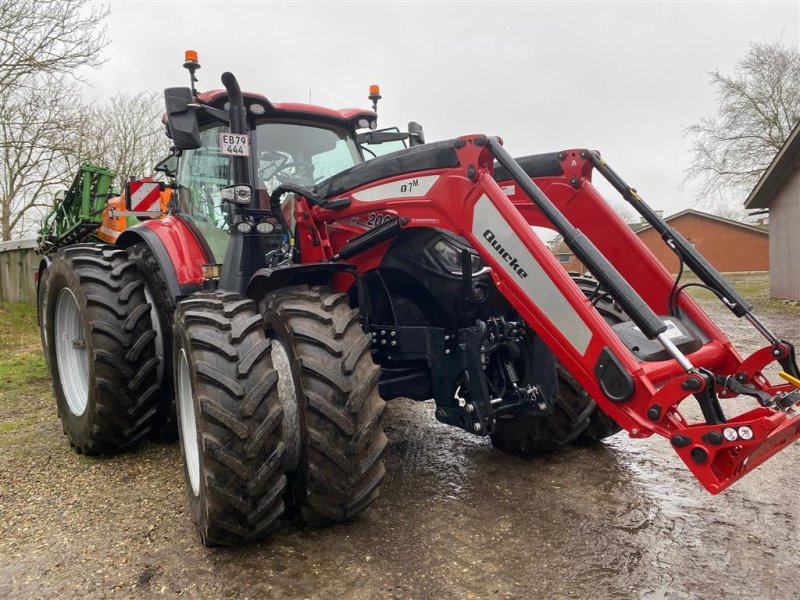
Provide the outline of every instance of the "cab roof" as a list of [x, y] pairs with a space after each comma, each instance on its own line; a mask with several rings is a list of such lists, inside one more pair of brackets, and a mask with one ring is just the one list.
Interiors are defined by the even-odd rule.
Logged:
[[[313, 120], [320, 120], [344, 126], [356, 127], [359, 120], [364, 119], [374, 121], [377, 116], [375, 112], [369, 109], [357, 108], [334, 109], [310, 104], [298, 103], [273, 103], [261, 94], [249, 92], [242, 92], [245, 106], [249, 114], [255, 115], [250, 106], [256, 104], [265, 108], [263, 116], [281, 116], [291, 118], [309, 118]], [[216, 89], [197, 94], [197, 98], [200, 103], [222, 109], [227, 99], [227, 92], [223, 89]]]

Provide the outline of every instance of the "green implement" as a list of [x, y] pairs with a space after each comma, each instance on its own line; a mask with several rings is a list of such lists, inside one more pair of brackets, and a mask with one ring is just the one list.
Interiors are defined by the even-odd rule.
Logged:
[[108, 169], [84, 163], [79, 169], [71, 185], [62, 196], [58, 193], [51, 210], [45, 219], [37, 239], [37, 252], [44, 255], [51, 254], [61, 247], [79, 242], [91, 236], [101, 223], [103, 210], [109, 197], [117, 194], [111, 187], [115, 173]]

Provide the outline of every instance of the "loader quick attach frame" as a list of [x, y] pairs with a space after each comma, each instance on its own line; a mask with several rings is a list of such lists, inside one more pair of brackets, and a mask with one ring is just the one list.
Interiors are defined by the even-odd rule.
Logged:
[[[535, 180], [507, 153], [499, 139], [478, 135], [453, 140], [458, 166], [410, 172], [331, 196], [325, 204], [313, 206], [314, 220], [329, 222], [362, 212], [371, 204], [396, 213], [399, 218], [364, 235], [383, 239], [382, 230], [419, 226], [444, 228], [468, 240], [489, 267], [494, 284], [533, 331], [606, 412], [633, 437], [664, 436], [703, 486], [714, 495], [800, 437], [800, 380], [792, 344], [778, 339], [751, 313], [751, 306], [680, 234], [672, 229], [595, 153], [581, 148], [544, 156], [553, 168]], [[769, 343], [743, 360], [723, 332], [681, 288], [638, 237], [615, 214], [591, 183], [592, 169], [597, 169], [663, 237], [665, 242], [736, 315], [748, 319]], [[553, 228], [598, 281], [598, 289], [612, 297], [644, 335], [662, 346], [666, 359], [641, 361], [607, 322], [533, 231], [532, 226]], [[662, 315], [673, 314], [701, 340], [693, 351], [685, 355], [676, 345]], [[307, 228], [300, 246], [315, 248], [302, 261], [334, 260], [323, 229]], [[734, 417], [726, 417], [719, 400], [741, 395], [752, 396], [759, 406]], [[705, 420], [690, 423], [678, 408], [690, 396], [698, 402]], [[773, 384], [761, 373], [771, 362], [778, 362], [788, 383]]]

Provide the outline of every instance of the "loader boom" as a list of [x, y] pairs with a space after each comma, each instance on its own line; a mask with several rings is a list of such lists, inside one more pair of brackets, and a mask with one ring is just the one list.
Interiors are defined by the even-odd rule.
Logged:
[[[592, 154], [584, 149], [559, 153], [562, 174], [538, 178], [535, 183], [502, 147], [500, 140], [479, 136], [465, 136], [452, 142], [459, 166], [409, 172], [365, 184], [327, 198], [328, 203], [341, 207], [336, 210], [303, 204], [297, 214], [309, 211], [315, 216], [300, 228], [300, 245], [319, 239], [310, 261], [330, 260], [338, 249], [325, 232], [328, 226], [377, 207], [394, 215], [408, 228], [433, 224], [466, 239], [490, 268], [497, 289], [601, 407], [634, 437], [646, 437], [656, 433], [666, 438], [699, 481], [714, 495], [800, 436], [800, 392], [789, 383], [770, 383], [761, 371], [775, 359], [793, 364], [794, 348], [784, 341], [769, 345], [742, 360], [728, 339], [691, 298], [682, 294], [677, 300], [681, 318], [668, 315], [673, 280], [656, 258], [616, 215], [591, 184]], [[621, 305], [646, 338], [657, 339], [669, 359], [642, 360], [605, 321], [530, 226], [555, 228], [597, 279], [599, 287]], [[748, 392], [760, 392], [763, 404], [743, 414], [726, 419], [719, 400], [739, 394], [724, 381], [734, 378]], [[668, 320], [681, 320], [703, 343], [686, 355], [671, 342], [674, 333], [668, 330]], [[696, 398], [705, 420], [690, 423], [680, 410], [682, 401]], [[360, 261], [373, 264], [379, 248], [366, 248], [361, 257], [347, 253], [358, 270], [365, 270]], [[495, 181], [491, 166], [496, 159], [510, 178], [506, 181]], [[476, 421], [475, 432], [486, 425]]]

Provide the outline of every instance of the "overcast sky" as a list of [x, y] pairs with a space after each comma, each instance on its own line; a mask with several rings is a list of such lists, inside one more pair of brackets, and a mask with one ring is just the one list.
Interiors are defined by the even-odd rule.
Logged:
[[194, 2], [111, 2], [107, 24], [110, 40], [105, 67], [88, 75], [100, 100], [120, 89], [135, 92], [188, 84], [188, 73], [181, 67], [185, 48], [197, 49], [201, 66], [198, 89], [218, 88], [221, 72], [231, 70], [246, 90], [262, 92], [271, 100], [308, 102], [334, 107], [368, 106], [368, 84], [379, 83], [384, 98], [379, 105], [380, 126], [404, 125], [412, 119], [423, 123], [429, 141], [471, 133], [501, 135], [512, 155], [523, 155], [583, 146], [600, 150], [609, 163], [652, 204], [670, 214], [695, 205], [691, 186], [681, 190], [682, 175], [690, 160], [689, 143], [682, 130], [716, 109], [708, 72], [717, 69], [728, 74], [754, 41], [779, 41], [797, 47], [800, 34], [800, 1], [775, 2], [433, 3], [336, 3]]

